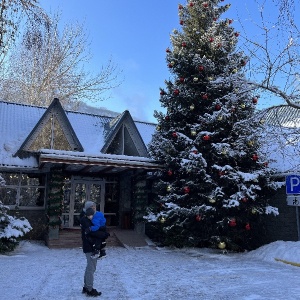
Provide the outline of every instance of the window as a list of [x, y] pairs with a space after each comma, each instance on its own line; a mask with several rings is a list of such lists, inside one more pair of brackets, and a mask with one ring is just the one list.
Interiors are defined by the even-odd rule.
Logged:
[[5, 186], [0, 186], [0, 199], [4, 205], [6, 205], [13, 209], [14, 208], [26, 209], [27, 208], [44, 208], [45, 202], [45, 175], [36, 174], [12, 173], [1, 173], [1, 175], [5, 181]]

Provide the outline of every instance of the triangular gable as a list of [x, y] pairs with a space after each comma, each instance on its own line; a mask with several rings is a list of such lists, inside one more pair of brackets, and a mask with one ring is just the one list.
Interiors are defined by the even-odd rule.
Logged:
[[41, 149], [49, 149], [69, 151], [83, 151], [83, 148], [78, 139], [71, 125], [65, 112], [58, 99], [55, 97], [51, 104], [36, 125], [23, 143], [20, 148], [16, 154], [17, 155], [24, 151], [29, 152], [36, 152]]
[[129, 112], [130, 111], [126, 111], [114, 119], [107, 125], [109, 128], [109, 132], [104, 146], [101, 151], [102, 153], [132, 156], [148, 157], [148, 153], [147, 149], [137, 128]]

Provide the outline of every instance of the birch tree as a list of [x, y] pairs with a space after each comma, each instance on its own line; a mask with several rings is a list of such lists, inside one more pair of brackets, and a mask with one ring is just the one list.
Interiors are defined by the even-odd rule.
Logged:
[[0, 97], [6, 101], [26, 103], [37, 105], [48, 106], [55, 97], [59, 98], [64, 106], [69, 109], [75, 109], [79, 101], [87, 100], [95, 102], [107, 98], [106, 92], [120, 84], [119, 78], [120, 72], [111, 59], [103, 66], [99, 66], [99, 71], [95, 74], [88, 70], [89, 65], [92, 57], [89, 50], [90, 44], [86, 33], [82, 24], [76, 23], [64, 26], [62, 31], [59, 28], [59, 22], [60, 18], [57, 12], [49, 22], [43, 23], [28, 24], [20, 42], [12, 53], [9, 59], [4, 80], [0, 84]]
[[20, 25], [22, 20], [26, 20], [30, 22], [42, 22], [48, 19], [46, 14], [42, 8], [38, 4], [38, 0], [0, 0], [0, 65], [2, 64], [7, 53], [14, 43], [17, 37], [20, 30]]

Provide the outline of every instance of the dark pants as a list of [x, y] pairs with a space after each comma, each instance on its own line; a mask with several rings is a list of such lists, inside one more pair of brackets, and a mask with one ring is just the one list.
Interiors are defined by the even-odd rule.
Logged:
[[108, 237], [109, 235], [106, 230], [106, 227], [104, 226], [102, 227], [101, 227], [96, 231], [91, 231], [87, 236], [88, 239], [91, 244], [93, 244], [96, 250], [100, 250], [104, 248], [105, 246], [105, 244], [103, 244]]

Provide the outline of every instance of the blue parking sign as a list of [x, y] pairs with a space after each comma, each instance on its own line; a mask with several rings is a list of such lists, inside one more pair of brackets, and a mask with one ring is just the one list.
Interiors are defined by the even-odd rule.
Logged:
[[300, 194], [300, 175], [289, 175], [287, 176], [286, 177], [286, 194]]

